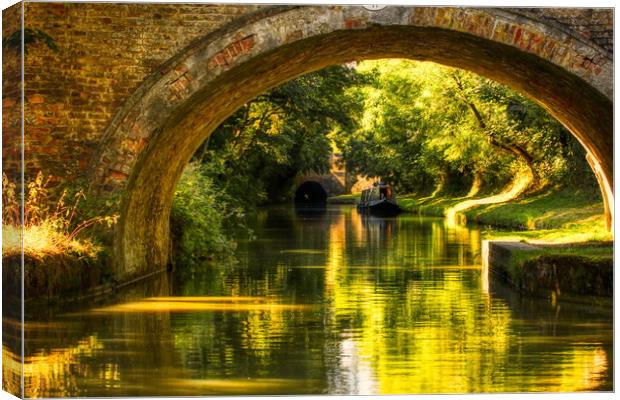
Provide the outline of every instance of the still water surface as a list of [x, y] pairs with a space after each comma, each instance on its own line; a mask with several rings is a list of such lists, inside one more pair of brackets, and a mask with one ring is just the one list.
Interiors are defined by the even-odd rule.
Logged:
[[[28, 397], [89, 396], [290, 394], [319, 393], [348, 394], [432, 393], [612, 390], [612, 309], [552, 303], [547, 300], [527, 300], [489, 281], [481, 265], [480, 231], [477, 227], [451, 226], [444, 220], [407, 215], [391, 218], [360, 216], [352, 207], [331, 207], [321, 212], [302, 212], [283, 207], [260, 210], [252, 224], [258, 240], [240, 240], [235, 262], [214, 262], [191, 270], [181, 267], [170, 276], [164, 276], [126, 291], [106, 301], [78, 308], [55, 310], [45, 317], [28, 318], [25, 373]], [[11, 366], [10, 348], [4, 346], [4, 360]]]

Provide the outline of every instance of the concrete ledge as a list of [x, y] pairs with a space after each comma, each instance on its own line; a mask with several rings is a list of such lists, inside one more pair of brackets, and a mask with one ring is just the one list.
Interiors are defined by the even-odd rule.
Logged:
[[485, 240], [482, 242], [483, 262], [488, 269], [490, 276], [507, 283], [517, 288], [520, 286], [518, 278], [511, 267], [512, 258], [515, 251], [535, 251], [541, 248], [521, 242], [519, 242]]
[[[508, 284], [522, 293], [555, 299], [568, 296], [588, 296], [611, 297], [613, 293], [613, 259], [609, 257], [592, 257], [567, 254], [541, 254], [544, 249], [559, 247], [554, 245], [548, 246], [532, 245], [519, 242], [493, 241], [483, 241], [483, 260], [491, 278], [499, 280]], [[524, 252], [532, 252], [531, 257], [523, 256]]]
[[572, 295], [613, 296], [613, 263], [609, 258], [601, 257], [591, 257], [557, 254], [559, 255], [542, 255], [525, 261], [522, 265], [520, 284], [520, 289], [525, 292], [536, 293], [542, 291], [554, 291], [558, 297], [565, 292]]

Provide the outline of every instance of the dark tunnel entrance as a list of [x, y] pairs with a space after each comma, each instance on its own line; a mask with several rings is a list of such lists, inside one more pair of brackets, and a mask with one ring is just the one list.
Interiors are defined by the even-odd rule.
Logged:
[[325, 190], [322, 185], [317, 182], [311, 181], [306, 181], [299, 186], [295, 193], [294, 199], [295, 203], [308, 204], [325, 204], [327, 200], [327, 194]]

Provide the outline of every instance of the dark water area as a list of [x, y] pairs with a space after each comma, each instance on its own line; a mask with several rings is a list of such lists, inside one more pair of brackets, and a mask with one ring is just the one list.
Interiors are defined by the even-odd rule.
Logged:
[[[324, 209], [276, 207], [260, 210], [249, 223], [258, 239], [250, 241], [241, 233], [234, 260], [217, 261], [190, 268], [178, 266], [177, 270], [94, 303], [27, 311], [24, 375], [28, 397], [180, 395], [308, 394], [372, 394], [567, 391], [608, 391], [613, 389], [612, 309], [565, 303], [555, 304], [545, 299], [525, 299], [503, 286], [491, 283], [481, 263], [481, 231], [475, 226], [450, 225], [446, 220], [403, 214], [388, 219], [358, 214], [352, 206], [330, 206]], [[14, 355], [19, 352], [8, 343], [3, 344], [5, 380], [19, 367]], [[4, 328], [11, 327], [11, 321], [4, 319]]]

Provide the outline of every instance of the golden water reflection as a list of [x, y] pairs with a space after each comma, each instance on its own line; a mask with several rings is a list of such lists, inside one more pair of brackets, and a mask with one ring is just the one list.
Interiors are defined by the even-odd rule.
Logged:
[[[91, 313], [139, 313], [162, 312], [189, 312], [212, 311], [231, 311], [235, 312], [244, 311], [270, 311], [275, 312], [285, 310], [309, 310], [317, 307], [313, 305], [297, 304], [283, 304], [271, 302], [248, 300], [248, 297], [234, 297], [225, 298], [222, 296], [215, 296], [211, 298], [194, 296], [187, 299], [183, 296], [175, 297], [148, 298], [143, 301], [128, 302], [100, 308], [94, 308], [89, 311]], [[251, 299], [261, 299], [256, 297], [249, 297]]]
[[[264, 211], [257, 216], [254, 228], [261, 241], [241, 243], [237, 254], [238, 263], [181, 270], [150, 287], [138, 287], [102, 305], [60, 310], [49, 317], [30, 315], [27, 319], [25, 369], [27, 397], [255, 394], [303, 394], [318, 393], [377, 394], [611, 390], [613, 369], [611, 311], [523, 299], [508, 290], [486, 286], [480, 261], [480, 231], [476, 228], [446, 224], [442, 219], [427, 219], [408, 215], [385, 219], [360, 215], [350, 208], [337, 208], [304, 216], [282, 208]], [[16, 348], [3, 347], [3, 371], [8, 372], [19, 367]]]

